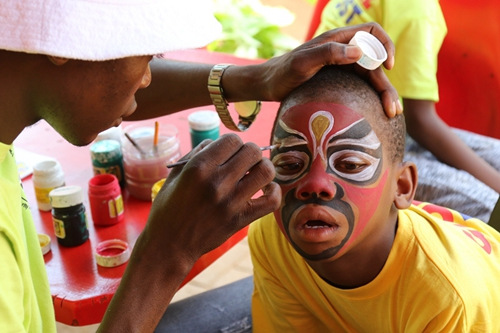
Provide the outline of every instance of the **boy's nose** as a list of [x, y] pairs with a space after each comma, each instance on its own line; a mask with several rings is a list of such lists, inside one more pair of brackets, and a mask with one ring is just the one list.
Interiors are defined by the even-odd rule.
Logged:
[[301, 180], [297, 188], [296, 195], [299, 200], [306, 200], [315, 197], [325, 201], [328, 201], [333, 199], [336, 193], [336, 186], [331, 176], [326, 171], [326, 166], [324, 162], [317, 158], [313, 163], [306, 177]]

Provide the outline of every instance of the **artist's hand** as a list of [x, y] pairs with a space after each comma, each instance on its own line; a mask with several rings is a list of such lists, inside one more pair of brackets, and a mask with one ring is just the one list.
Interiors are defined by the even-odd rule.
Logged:
[[[234, 134], [225, 135], [213, 142], [205, 141], [184, 158], [191, 158], [187, 165], [174, 167], [154, 201], [148, 223], [143, 236], [155, 239], [170, 249], [178, 248], [181, 256], [189, 256], [188, 260], [196, 260], [203, 254], [217, 247], [235, 233], [253, 221], [277, 209], [281, 200], [281, 193], [276, 183], [272, 182], [274, 175], [274, 167], [268, 159], [262, 157], [262, 153], [259, 147], [252, 143], [243, 144], [240, 138]], [[262, 196], [253, 197], [261, 188], [263, 192]]]
[[[391, 69], [394, 64], [395, 47], [386, 32], [376, 23], [367, 23], [359, 25], [331, 30], [324, 33], [298, 47], [285, 55], [273, 58], [261, 64], [254, 66], [252, 74], [255, 78], [255, 89], [262, 88], [263, 100], [269, 100], [280, 101], [293, 89], [310, 78], [325, 65], [345, 65], [354, 63], [362, 57], [361, 49], [357, 46], [347, 45], [357, 31], [362, 30], [369, 32], [379, 39], [384, 46], [388, 55], [387, 59], [383, 64], [387, 69]], [[366, 77], [381, 96], [382, 102], [387, 115], [391, 117], [402, 112], [402, 108], [396, 91], [387, 78], [381, 67], [373, 71], [365, 70], [357, 64], [353, 66]], [[230, 89], [231, 82], [226, 85], [224, 80], [224, 86]]]

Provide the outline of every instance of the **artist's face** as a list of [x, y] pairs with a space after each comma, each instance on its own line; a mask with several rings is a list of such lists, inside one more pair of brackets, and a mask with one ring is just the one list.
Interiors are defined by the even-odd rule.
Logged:
[[50, 90], [46, 97], [46, 104], [43, 110], [42, 117], [48, 121], [60, 134], [73, 144], [84, 145], [92, 141], [98, 133], [110, 127], [119, 125], [124, 117], [130, 116], [137, 107], [135, 96], [137, 90], [148, 86], [151, 81], [151, 73], [149, 65], [152, 56], [142, 56], [140, 57], [131, 57], [109, 61], [95, 62], [70, 60], [61, 66], [53, 67], [54, 80], [58, 82], [57, 90]]
[[294, 248], [305, 258], [312, 261], [334, 259], [355, 246], [364, 238], [370, 237], [371, 230], [375, 230], [370, 221], [378, 214], [378, 206], [382, 196], [389, 191], [384, 191], [388, 177], [388, 173], [380, 141], [367, 120], [358, 113], [342, 105], [330, 103], [307, 103], [294, 106], [284, 112], [274, 131], [273, 143], [281, 144], [279, 148], [272, 151], [271, 158], [276, 170], [276, 179], [282, 190], [283, 198], [280, 210], [275, 213], [279, 226]]

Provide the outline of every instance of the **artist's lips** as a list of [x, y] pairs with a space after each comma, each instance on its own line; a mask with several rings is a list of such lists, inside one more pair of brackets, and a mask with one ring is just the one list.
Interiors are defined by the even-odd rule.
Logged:
[[309, 242], [317, 242], [328, 241], [332, 239], [332, 237], [338, 236], [338, 233], [347, 225], [347, 221], [344, 215], [339, 212], [334, 210], [329, 207], [316, 204], [307, 204], [298, 209], [292, 216], [291, 233], [295, 234], [304, 241]]

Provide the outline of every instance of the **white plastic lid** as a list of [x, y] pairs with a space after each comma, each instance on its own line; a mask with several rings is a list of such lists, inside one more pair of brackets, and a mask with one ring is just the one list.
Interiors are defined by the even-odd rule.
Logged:
[[58, 161], [54, 160], [45, 160], [35, 164], [33, 167], [33, 172], [35, 176], [43, 176], [54, 175], [62, 173], [62, 169]]
[[204, 131], [209, 130], [216, 128], [220, 125], [220, 120], [217, 112], [209, 110], [202, 110], [204, 111], [199, 111], [191, 113], [188, 117], [189, 126], [194, 130], [200, 131]]
[[52, 208], [64, 208], [68, 207], [75, 206], [82, 203], [83, 199], [82, 190], [80, 186], [73, 185], [71, 186], [65, 186], [54, 189], [49, 193], [50, 200]]
[[387, 53], [383, 45], [376, 37], [369, 33], [364, 31], [358, 31], [350, 41], [349, 44], [356, 45], [360, 47], [363, 53], [363, 55], [357, 62], [359, 65], [369, 70], [373, 70], [379, 67], [387, 58]]

